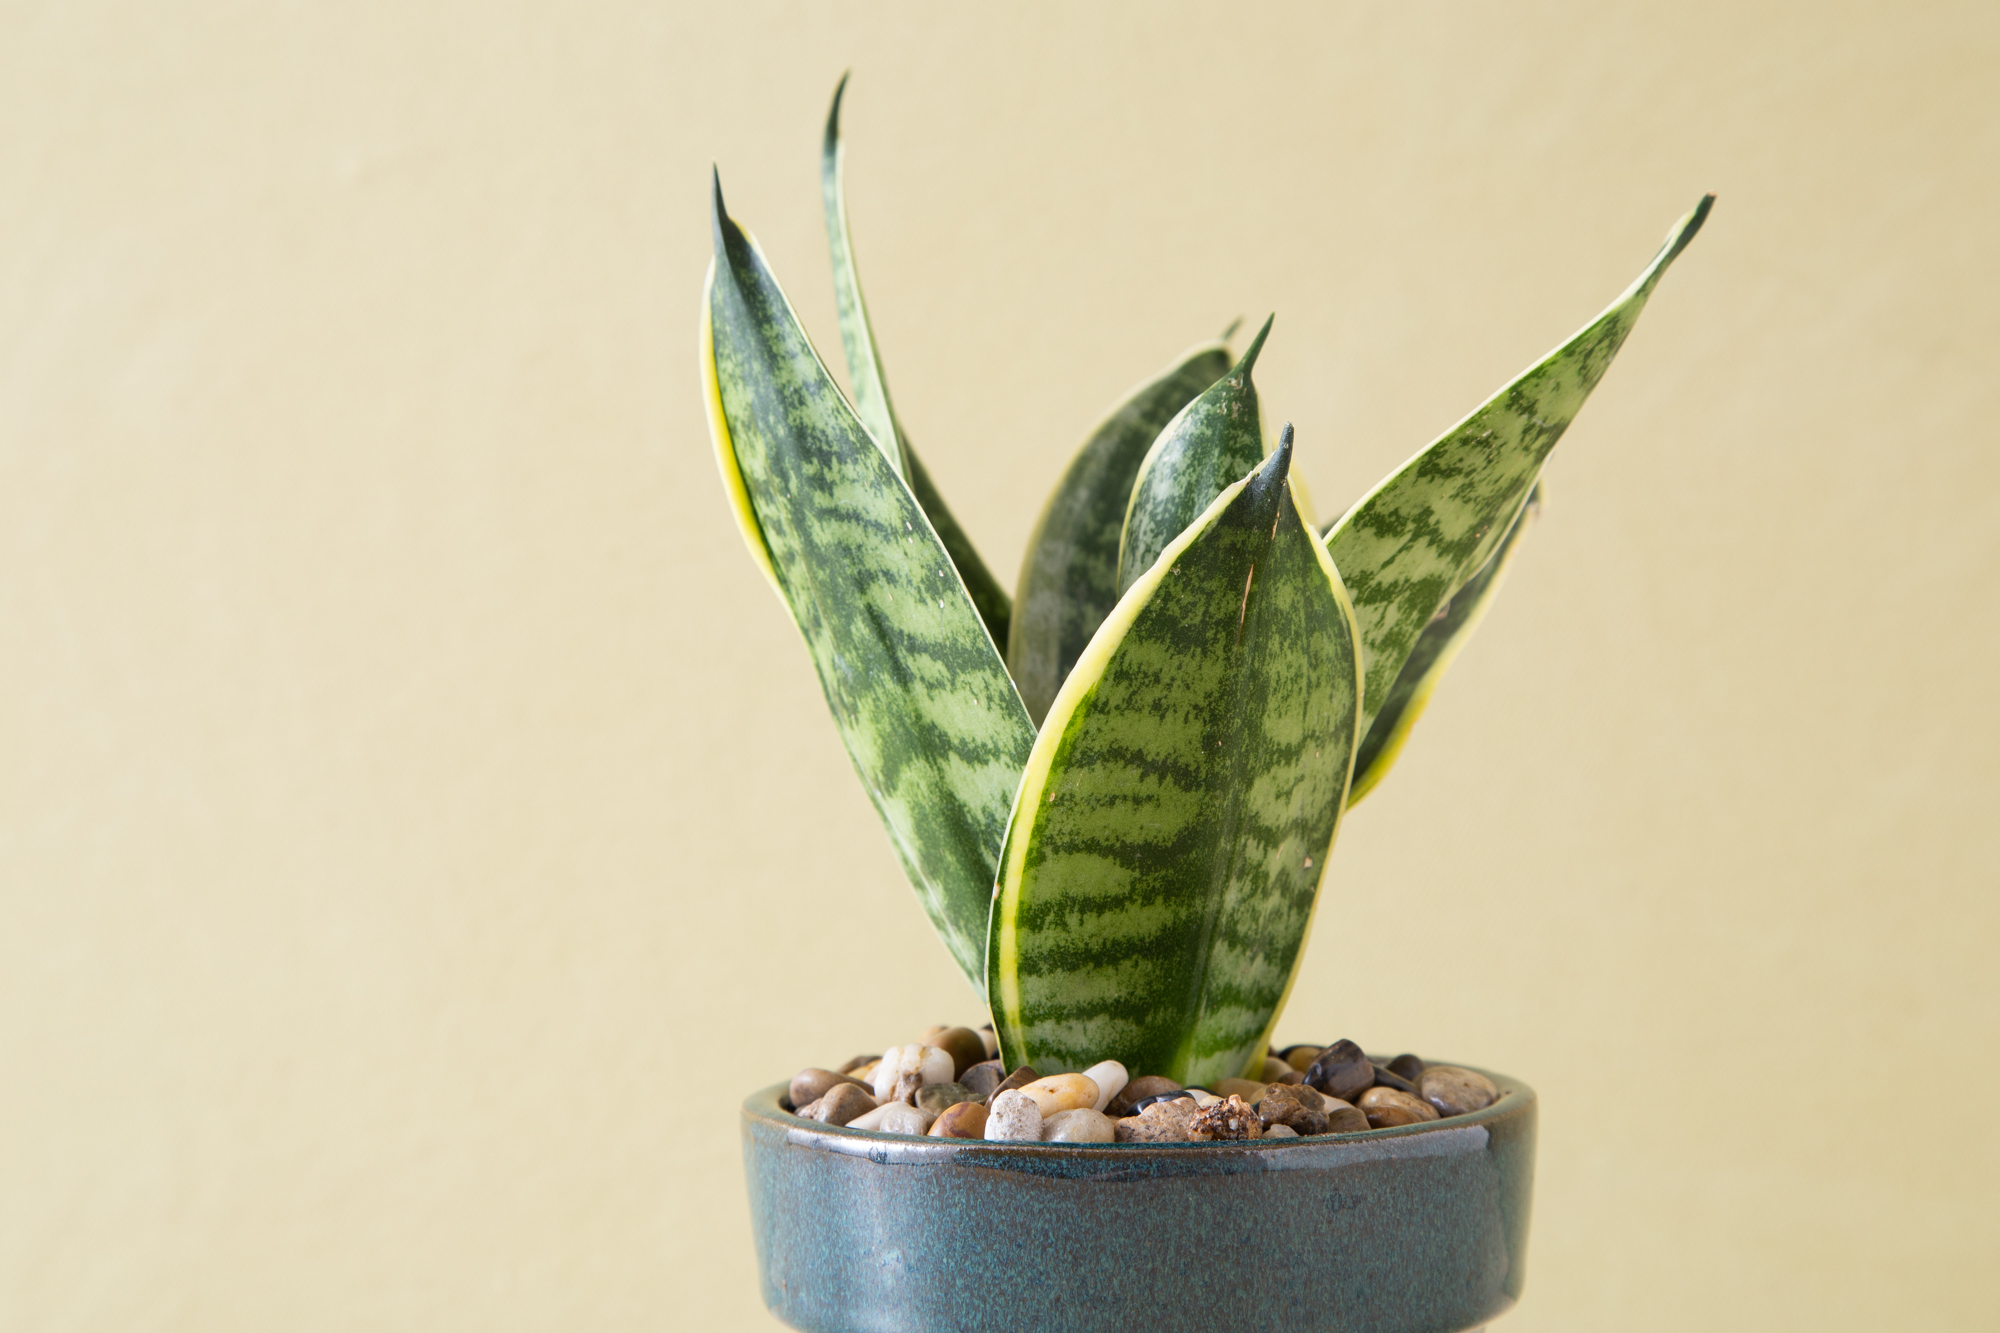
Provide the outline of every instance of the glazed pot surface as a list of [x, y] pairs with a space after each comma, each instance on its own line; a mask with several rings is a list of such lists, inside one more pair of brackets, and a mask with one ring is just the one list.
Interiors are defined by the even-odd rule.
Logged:
[[1352, 1134], [1235, 1143], [1074, 1145], [923, 1139], [833, 1127], [791, 1116], [780, 1107], [785, 1084], [754, 1094], [743, 1103], [743, 1144], [764, 1302], [778, 1318], [811, 1333], [909, 1333], [1214, 1329], [1250, 1319], [1258, 1327], [1379, 1333], [1462, 1333], [1504, 1312], [1519, 1298], [1529, 1221], [1536, 1113], [1532, 1089], [1486, 1070], [1503, 1095], [1482, 1112], [1426, 1124]]

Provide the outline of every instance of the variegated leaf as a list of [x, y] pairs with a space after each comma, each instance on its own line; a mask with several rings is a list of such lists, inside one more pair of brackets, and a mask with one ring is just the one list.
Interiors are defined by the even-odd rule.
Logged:
[[983, 990], [985, 933], [997, 851], [1034, 730], [974, 605], [925, 513], [832, 381], [755, 244], [726, 216], [718, 181], [713, 206], [715, 253], [704, 304], [703, 361], [718, 455], [740, 483], [740, 511], [799, 627], [841, 737], [927, 912], [975, 988]]
[[1135, 388], [1092, 429], [1049, 498], [1029, 540], [1015, 596], [1007, 651], [1008, 665], [1031, 717], [1040, 723], [1061, 684], [1118, 598], [1118, 551], [1127, 509], [1140, 462], [1167, 422], [1230, 369], [1225, 339], [1192, 347], [1161, 374]]
[[988, 944], [988, 995], [1005, 1062], [1054, 1073], [1115, 1057], [1132, 1070], [1199, 1082], [1239, 1074], [1263, 1051], [1296, 971], [1351, 772], [1360, 693], [1352, 612], [1322, 542], [1300, 518], [1286, 481], [1291, 455], [1289, 430], [1279, 449], [1249, 477], [1230, 486], [1171, 543], [1108, 617], [1052, 705], [1024, 775], [1003, 851]]
[[1699, 230], [1714, 199], [1710, 195], [1673, 227], [1661, 249], [1635, 282], [1597, 319], [1384, 480], [1328, 530], [1328, 547], [1348, 589], [1361, 631], [1366, 693], [1363, 726], [1372, 727], [1425, 628], [1448, 599], [1491, 559], [1556, 443], [1607, 369], [1666, 269]]
[[893, 408], [855, 265], [844, 197], [844, 147], [839, 128], [839, 112], [848, 76], [844, 74], [834, 94], [825, 129], [822, 151], [822, 192], [835, 284], [836, 310], [856, 413], [871, 436], [906, 480], [935, 528], [1000, 652], [1006, 653], [1012, 600], [985, 564], [908, 439]]
[[1536, 487], [1511, 523], [1500, 545], [1488, 562], [1450, 598], [1425, 627], [1387, 695], [1386, 700], [1358, 748], [1348, 804], [1355, 805], [1387, 775], [1444, 673], [1475, 632], [1519, 549], [1521, 539], [1539, 511], [1540, 486]]
[[1142, 459], [1125, 515], [1119, 553], [1118, 586], [1121, 595], [1139, 579], [1165, 549], [1229, 485], [1257, 467], [1266, 454], [1262, 422], [1252, 371], [1275, 317], [1268, 317], [1236, 366], [1183, 408], [1161, 431]]

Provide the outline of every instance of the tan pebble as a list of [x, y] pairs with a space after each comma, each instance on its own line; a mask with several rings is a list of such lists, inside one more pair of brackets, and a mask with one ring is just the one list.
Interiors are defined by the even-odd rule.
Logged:
[[1169, 1078], [1155, 1075], [1141, 1077], [1130, 1081], [1108, 1104], [1106, 1112], [1116, 1117], [1129, 1114], [1134, 1103], [1164, 1092], [1181, 1090], [1181, 1084]]
[[1385, 1128], [1435, 1120], [1439, 1118], [1437, 1110], [1426, 1102], [1412, 1095], [1393, 1088], [1379, 1086], [1370, 1088], [1359, 1098], [1359, 1108], [1364, 1112], [1371, 1128]]
[[1222, 1097], [1236, 1096], [1253, 1105], [1261, 1099], [1269, 1083], [1265, 1082], [1238, 1078], [1227, 1078], [1219, 1081], [1215, 1086], [1215, 1092]]
[[1328, 1118], [1324, 1108], [1324, 1098], [1314, 1090], [1303, 1085], [1273, 1084], [1257, 1104], [1258, 1115], [1267, 1132], [1281, 1125], [1300, 1135], [1315, 1135], [1327, 1132]]
[[875, 1099], [864, 1089], [852, 1083], [843, 1083], [837, 1085], [806, 1109], [812, 1113], [801, 1112], [801, 1116], [832, 1125], [845, 1125], [858, 1117], [876, 1109]]
[[1293, 1129], [1290, 1125], [1279, 1123], [1265, 1129], [1263, 1135], [1264, 1139], [1296, 1138], [1300, 1136], [1297, 1130]]
[[852, 1075], [866, 1082], [866, 1078], [856, 1072], [864, 1067], [872, 1067], [875, 1062], [879, 1060], [879, 1055], [858, 1055], [845, 1063], [835, 1072], [845, 1075]]
[[848, 1083], [858, 1087], [866, 1087], [857, 1081], [831, 1071], [809, 1067], [795, 1075], [789, 1086], [789, 1100], [796, 1109], [817, 1100], [837, 1084]]
[[991, 1101], [985, 1128], [985, 1139], [990, 1140], [1013, 1141], [1040, 1141], [1043, 1117], [1035, 1101], [1019, 1089], [1001, 1091]]
[[1189, 1098], [1174, 1098], [1149, 1105], [1140, 1114], [1138, 1118], [1177, 1129], [1177, 1137], [1184, 1139], [1191, 1135], [1193, 1123], [1201, 1108]]
[[1324, 1047], [1312, 1044], [1298, 1044], [1286, 1048], [1279, 1053], [1279, 1058], [1296, 1070], [1302, 1073], [1309, 1069], [1320, 1052]]
[[988, 1115], [987, 1107], [971, 1102], [963, 1102], [946, 1109], [933, 1124], [929, 1132], [931, 1136], [965, 1139], [984, 1139]]
[[1498, 1099], [1498, 1087], [1487, 1077], [1474, 1071], [1452, 1066], [1432, 1065], [1423, 1070], [1418, 1083], [1419, 1096], [1444, 1116], [1462, 1115], [1485, 1108]]
[[920, 1044], [944, 1050], [953, 1057], [954, 1065], [951, 1078], [957, 1079], [968, 1069], [986, 1059], [985, 1046], [975, 1031], [961, 1026], [941, 1027], [931, 1028], [920, 1040]]
[[1365, 1112], [1342, 1099], [1322, 1097], [1323, 1109], [1327, 1117], [1327, 1133], [1343, 1133], [1364, 1131], [1372, 1127]]
[[1197, 1109], [1186, 1098], [1150, 1105], [1140, 1115], [1122, 1118], [1115, 1123], [1116, 1142], [1185, 1142], [1191, 1140], [1191, 1125]]
[[850, 1077], [855, 1079], [864, 1085], [872, 1087], [874, 1075], [880, 1065], [880, 1056], [875, 1058], [849, 1071], [843, 1071]]
[[1036, 1080], [1019, 1089], [1034, 1101], [1044, 1118], [1063, 1111], [1094, 1107], [1100, 1091], [1094, 1081], [1079, 1073], [1050, 1075]]
[[999, 1054], [999, 1048], [997, 1036], [991, 1024], [982, 1025], [978, 1032], [986, 1053], [985, 1058], [989, 1060], [997, 1058]]
[[1201, 1088], [1189, 1088], [1188, 1091], [1198, 1107], [1205, 1107], [1216, 1103], [1222, 1099], [1212, 1092]]
[[1297, 1084], [1303, 1082], [1303, 1073], [1280, 1059], [1267, 1056], [1259, 1076], [1260, 1081], [1269, 1084]]
[[1110, 1118], [1090, 1108], [1079, 1108], [1058, 1113], [1044, 1121], [1042, 1139], [1047, 1142], [1082, 1143], [1110, 1143], [1116, 1141], [1115, 1124]]

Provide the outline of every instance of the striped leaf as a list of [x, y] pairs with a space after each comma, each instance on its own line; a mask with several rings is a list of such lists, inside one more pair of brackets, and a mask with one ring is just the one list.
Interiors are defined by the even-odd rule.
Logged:
[[1118, 551], [1127, 508], [1141, 460], [1168, 421], [1230, 369], [1226, 341], [1220, 340], [1191, 348], [1164, 372], [1134, 389], [1092, 429], [1049, 498], [1029, 540], [1015, 598], [1007, 648], [1008, 665], [1031, 717], [1040, 722], [1062, 683], [1117, 600]]
[[1226, 488], [1119, 602], [1056, 697], [1027, 765], [1003, 851], [988, 944], [988, 994], [1005, 1061], [1053, 1073], [1116, 1058], [1134, 1071], [1198, 1082], [1239, 1074], [1262, 1052], [1295, 974], [1349, 780], [1359, 720], [1355, 628], [1340, 580], [1319, 538], [1300, 518], [1286, 481], [1292, 455], [1289, 429], [1277, 451], [1249, 477]]
[[1447, 669], [1472, 636], [1503, 581], [1523, 535], [1539, 512], [1539, 484], [1513, 520], [1493, 557], [1448, 600], [1425, 627], [1387, 695], [1385, 703], [1358, 747], [1348, 805], [1356, 804], [1374, 788], [1389, 771]]
[[1677, 223], [1646, 270], [1601, 316], [1383, 481], [1327, 532], [1328, 549], [1347, 586], [1360, 628], [1366, 694], [1363, 725], [1370, 729], [1386, 708], [1406, 662], [1442, 606], [1493, 557], [1541, 472], [1545, 460], [1615, 356], [1668, 265], [1686, 247], [1709, 213], [1711, 195]]
[[985, 564], [910, 443], [894, 411], [856, 270], [844, 198], [844, 147], [839, 128], [839, 112], [848, 76], [843, 75], [835, 92], [825, 128], [822, 150], [822, 193], [834, 276], [837, 314], [856, 416], [911, 488], [939, 536], [1000, 652], [1008, 648], [1011, 599]]
[[1266, 454], [1262, 422], [1252, 371], [1273, 322], [1268, 317], [1237, 365], [1182, 409], [1162, 430], [1145, 455], [1135, 479], [1125, 517], [1119, 555], [1118, 587], [1121, 595], [1147, 571], [1162, 552], [1225, 488], [1259, 466]]
[[970, 596], [920, 505], [827, 373], [758, 248], [725, 214], [718, 181], [712, 206], [715, 250], [704, 301], [703, 366], [715, 443], [752, 545], [793, 613], [847, 750], [929, 915], [974, 987], [983, 990], [985, 934], [996, 855], [1034, 731]]

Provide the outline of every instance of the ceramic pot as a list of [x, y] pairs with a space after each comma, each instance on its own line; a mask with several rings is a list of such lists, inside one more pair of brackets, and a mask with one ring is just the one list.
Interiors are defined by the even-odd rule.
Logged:
[[783, 1111], [784, 1084], [754, 1094], [743, 1103], [742, 1138], [764, 1302], [779, 1319], [811, 1333], [1040, 1333], [1245, 1327], [1378, 1333], [1459, 1333], [1509, 1310], [1520, 1295], [1529, 1222], [1536, 1119], [1536, 1095], [1521, 1082], [1483, 1070], [1501, 1087], [1501, 1099], [1478, 1113], [1420, 1125], [1347, 1134], [1236, 1143], [1072, 1145], [925, 1139], [831, 1127]]

